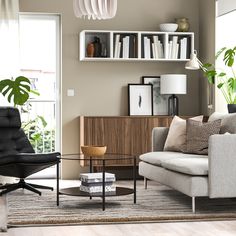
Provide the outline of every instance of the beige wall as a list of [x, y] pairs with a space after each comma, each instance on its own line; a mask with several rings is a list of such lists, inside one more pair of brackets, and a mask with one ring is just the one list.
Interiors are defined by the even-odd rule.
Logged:
[[[199, 42], [200, 60], [204, 63], [208, 62], [210, 63], [214, 63], [215, 53], [215, 0], [200, 0], [199, 5]], [[204, 115], [208, 115], [212, 113], [213, 112], [215, 108], [214, 93], [214, 87], [208, 84], [207, 79], [203, 77], [203, 75], [200, 71], [200, 101], [201, 111]], [[213, 108], [211, 109], [208, 108], [208, 103], [211, 103], [211, 99], [213, 104]]]
[[[199, 114], [200, 109], [199, 98], [199, 74], [196, 72], [186, 71], [184, 68], [184, 63], [156, 62], [79, 62], [79, 32], [85, 29], [132, 30], [158, 30], [158, 24], [165, 22], [173, 22], [174, 18], [183, 17], [188, 17], [191, 25], [191, 31], [195, 32], [195, 48], [198, 49], [199, 26], [199, 1], [193, 0], [119, 0], [117, 16], [113, 19], [105, 21], [92, 21], [78, 19], [74, 16], [72, 8], [72, 0], [20, 0], [20, 11], [25, 12], [59, 13], [62, 17], [62, 153], [76, 153], [79, 151], [78, 116], [83, 115], [127, 115], [127, 83], [140, 83], [140, 77], [144, 75], [159, 75], [163, 73], [187, 73], [188, 77], [188, 94], [180, 97], [180, 111], [181, 115], [194, 115]], [[69, 164], [68, 161], [62, 168], [64, 178], [73, 178], [78, 171], [78, 163]], [[75, 97], [67, 97], [66, 92], [68, 88], [75, 88]]]

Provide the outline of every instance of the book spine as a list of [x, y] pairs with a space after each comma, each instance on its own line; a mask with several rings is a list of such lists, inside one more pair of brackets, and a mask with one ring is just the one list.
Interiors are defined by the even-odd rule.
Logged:
[[177, 44], [178, 36], [173, 36], [172, 53], [171, 51], [171, 59], [175, 59], [177, 47]]
[[152, 44], [153, 58], [156, 59], [157, 58], [156, 54], [155, 45], [153, 42]]
[[120, 35], [118, 34], [117, 33], [115, 40], [115, 47], [114, 58], [118, 58], [119, 57], [118, 50], [119, 43], [120, 39]]
[[[92, 193], [99, 193], [103, 191], [103, 186], [96, 186], [90, 187], [81, 185], [80, 188], [80, 190], [85, 192]], [[105, 186], [105, 192], [111, 192], [116, 191], [116, 187], [114, 186]]]

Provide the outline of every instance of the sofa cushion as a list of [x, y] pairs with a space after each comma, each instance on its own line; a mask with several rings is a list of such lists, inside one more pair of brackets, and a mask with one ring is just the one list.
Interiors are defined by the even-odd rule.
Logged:
[[[177, 116], [175, 116], [172, 121], [171, 123], [164, 147], [164, 151], [181, 151], [182, 147], [186, 145], [186, 120], [181, 118]], [[198, 117], [189, 118], [198, 121], [202, 121], [203, 117], [204, 116], [196, 116]]]
[[190, 120], [187, 120], [187, 141], [186, 148], [183, 148], [182, 152], [198, 154], [203, 154], [207, 155], [208, 153], [208, 141], [210, 136], [215, 134], [219, 134], [221, 122], [221, 119], [210, 122], [205, 123], [199, 122], [192, 120], [188, 119]]
[[161, 166], [162, 161], [165, 160], [173, 159], [178, 158], [186, 154], [175, 152], [170, 152], [164, 151], [166, 152], [160, 151], [162, 152], [151, 152], [140, 155], [140, 160], [154, 165]]
[[221, 123], [220, 134], [223, 134], [227, 132], [230, 133], [235, 134], [236, 132], [236, 113], [227, 114], [216, 112], [215, 112], [210, 116], [208, 121], [211, 122], [216, 120], [221, 119]]
[[163, 160], [161, 164], [162, 166], [163, 167], [170, 170], [175, 171], [186, 174], [191, 175], [205, 176], [208, 175], [208, 157], [203, 155], [184, 154], [184, 156], [177, 158]]

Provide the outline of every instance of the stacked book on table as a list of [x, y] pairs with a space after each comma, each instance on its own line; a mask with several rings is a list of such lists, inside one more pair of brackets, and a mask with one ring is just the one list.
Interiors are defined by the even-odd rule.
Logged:
[[[103, 174], [102, 172], [98, 172], [96, 173], [90, 173], [80, 174], [81, 183], [80, 190], [91, 194], [94, 193], [102, 193], [103, 191]], [[110, 173], [105, 173], [105, 192], [108, 193], [114, 193], [116, 190], [114, 183], [116, 179], [114, 174]]]

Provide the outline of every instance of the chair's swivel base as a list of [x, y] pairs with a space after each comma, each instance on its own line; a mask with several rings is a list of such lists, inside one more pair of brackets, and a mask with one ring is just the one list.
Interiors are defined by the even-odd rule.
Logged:
[[38, 189], [37, 191], [37, 187], [39, 189], [48, 189], [53, 191], [53, 188], [51, 187], [39, 185], [26, 183], [24, 180], [25, 179], [20, 179], [20, 181], [18, 183], [14, 184], [9, 184], [1, 186], [0, 185], [0, 189], [4, 189], [0, 192], [0, 196], [2, 196], [2, 195], [18, 189], [21, 188], [26, 189], [35, 193], [39, 194], [41, 197], [41, 193]]

